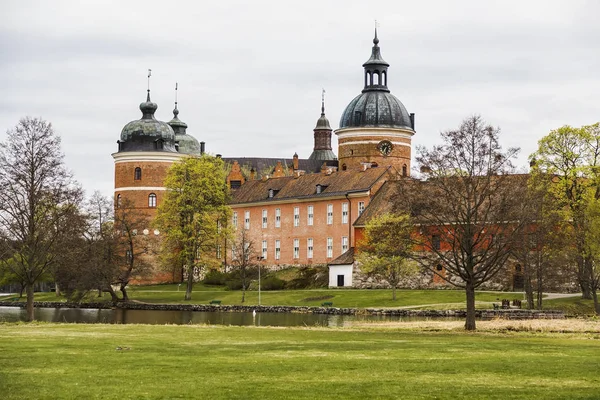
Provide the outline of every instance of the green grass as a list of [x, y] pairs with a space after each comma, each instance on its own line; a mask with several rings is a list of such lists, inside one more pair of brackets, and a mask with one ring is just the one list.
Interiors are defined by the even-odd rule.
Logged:
[[577, 295], [573, 297], [548, 300], [543, 301], [543, 309], [553, 309], [565, 311], [564, 312], [569, 315], [594, 315], [595, 313], [593, 302], [593, 300], [582, 300], [581, 295]]
[[[346, 289], [313, 289], [303, 290], [261, 291], [261, 305], [320, 306], [323, 301], [331, 301], [335, 307], [369, 308], [390, 307], [412, 307], [427, 306], [431, 308], [465, 308], [465, 292], [460, 290], [397, 290], [397, 300], [392, 300], [392, 291], [387, 289], [368, 290]], [[181, 285], [178, 291], [178, 284], [170, 285], [136, 286], [129, 288], [130, 299], [150, 303], [184, 303], [185, 285]], [[194, 286], [191, 303], [198, 304], [207, 304], [212, 300], [221, 300], [223, 305], [241, 305], [241, 291], [229, 291], [219, 287], [198, 284]], [[499, 299], [522, 299], [523, 293], [499, 292], [477, 292], [476, 299], [482, 308], [492, 308], [491, 302], [499, 302]], [[246, 305], [258, 305], [258, 291], [246, 291]], [[35, 293], [35, 301], [58, 301], [54, 293]], [[97, 302], [97, 298], [92, 295], [88, 300]], [[110, 300], [109, 296], [105, 295], [103, 300]]]
[[[243, 327], [56, 324], [0, 324], [0, 391], [3, 399], [161, 399], [184, 398], [217, 399], [430, 399], [597, 399], [600, 392], [600, 333], [565, 334], [481, 332], [475, 333], [369, 328], [325, 328], [291, 329]], [[130, 350], [117, 350], [119, 346]]]

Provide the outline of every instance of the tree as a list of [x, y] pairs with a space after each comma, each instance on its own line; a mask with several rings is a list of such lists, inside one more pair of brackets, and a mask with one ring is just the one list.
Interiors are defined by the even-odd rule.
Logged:
[[449, 275], [438, 275], [455, 286], [465, 289], [467, 311], [465, 325], [465, 330], [475, 330], [475, 289], [492, 279], [505, 265], [510, 255], [511, 248], [522, 228], [522, 223], [517, 219], [519, 207], [526, 185], [526, 177], [522, 175], [512, 175], [513, 167], [511, 161], [518, 153], [518, 149], [511, 148], [503, 152], [499, 142], [499, 129], [486, 124], [479, 116], [473, 116], [464, 120], [457, 130], [445, 131], [441, 135], [444, 144], [435, 146], [430, 150], [423, 147], [418, 148], [417, 161], [426, 180], [415, 185], [408, 185], [404, 198], [408, 199], [411, 215], [419, 226], [419, 233], [416, 237], [417, 252], [415, 258], [423, 266], [437, 274], [437, 266], [441, 265]]
[[235, 240], [232, 243], [232, 250], [231, 265], [232, 269], [238, 273], [242, 286], [242, 298], [241, 302], [245, 303], [245, 295], [251, 281], [251, 272], [256, 265], [256, 261], [260, 256], [256, 247], [256, 242], [250, 238], [249, 230], [245, 229], [240, 229], [237, 233]]
[[228, 195], [224, 165], [220, 158], [207, 155], [196, 157], [187, 157], [172, 165], [165, 180], [166, 193], [164, 202], [159, 206], [155, 224], [164, 234], [161, 252], [164, 260], [177, 260], [185, 269], [187, 276], [185, 300], [190, 300], [195, 276], [205, 267], [219, 265], [220, 261], [216, 259], [216, 250], [220, 238], [225, 234], [223, 228], [230, 212], [227, 205]]
[[552, 177], [554, 182], [549, 188], [556, 202], [557, 208], [565, 212], [564, 221], [570, 225], [573, 236], [573, 244], [576, 251], [577, 280], [582, 292], [582, 297], [586, 299], [592, 299], [593, 283], [591, 279], [595, 262], [590, 247], [590, 204], [600, 198], [600, 124], [596, 124], [579, 128], [565, 126], [552, 131], [538, 142], [538, 150], [530, 157], [535, 164], [538, 172]]
[[58, 222], [81, 202], [82, 191], [75, 183], [70, 172], [65, 168], [60, 147], [60, 138], [54, 133], [51, 124], [41, 119], [27, 117], [20, 120], [16, 127], [7, 131], [8, 139], [0, 144], [0, 214], [0, 242], [13, 261], [7, 263], [5, 257], [0, 261], [25, 284], [27, 296], [27, 313], [29, 322], [34, 319], [33, 299], [34, 295], [34, 285], [48, 273], [55, 260], [54, 247], [61, 233]]
[[387, 282], [392, 288], [392, 298], [396, 301], [396, 290], [402, 280], [418, 273], [418, 267], [410, 258], [413, 246], [412, 236], [413, 226], [408, 216], [404, 215], [383, 214], [370, 219], [365, 226], [364, 239], [357, 245], [358, 255], [358, 262], [363, 273], [374, 276]]

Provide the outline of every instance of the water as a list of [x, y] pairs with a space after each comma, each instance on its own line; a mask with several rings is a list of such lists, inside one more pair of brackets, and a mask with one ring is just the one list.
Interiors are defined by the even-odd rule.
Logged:
[[[246, 326], [279, 326], [283, 327], [302, 326], [313, 326], [334, 327], [349, 326], [354, 322], [377, 321], [405, 321], [424, 320], [424, 318], [369, 315], [354, 316], [292, 313], [257, 313], [255, 317], [252, 312], [217, 312], [138, 310], [108, 309], [49, 308], [35, 308], [35, 319], [39, 321], [69, 323], [97, 323], [120, 324], [200, 324]], [[11, 322], [26, 321], [27, 317], [26, 310], [18, 307], [0, 307], [0, 321]]]

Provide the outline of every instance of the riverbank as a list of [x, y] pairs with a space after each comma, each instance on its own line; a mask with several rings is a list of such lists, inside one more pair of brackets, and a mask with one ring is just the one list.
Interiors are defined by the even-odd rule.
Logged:
[[[220, 312], [240, 312], [275, 313], [304, 313], [334, 315], [358, 315], [362, 314], [373, 315], [410, 317], [429, 318], [466, 318], [466, 310], [451, 310], [388, 308], [342, 308], [327, 306], [316, 307], [310, 306], [251, 306], [229, 305], [183, 304], [158, 304], [135, 302], [120, 302], [116, 303], [104, 302], [76, 303], [64, 302], [34, 302], [34, 307], [45, 308], [68, 308], [105, 309], [118, 308], [128, 310], [179, 311]], [[476, 317], [482, 319], [500, 318], [505, 319], [562, 319], [566, 316], [562, 311], [552, 310], [498, 309], [499, 310], [479, 309], [476, 312]], [[25, 302], [5, 301], [0, 301], [0, 307], [18, 307], [25, 308]]]

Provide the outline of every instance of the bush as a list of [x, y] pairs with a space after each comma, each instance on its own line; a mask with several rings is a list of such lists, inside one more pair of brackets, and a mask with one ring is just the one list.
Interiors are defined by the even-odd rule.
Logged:
[[220, 271], [216, 270], [210, 270], [205, 276], [203, 280], [203, 283], [207, 285], [224, 285], [226, 284], [227, 278], [226, 274]]
[[285, 288], [286, 283], [285, 281], [274, 276], [270, 276], [263, 279], [262, 278], [261, 286], [261, 290], [281, 290]]
[[242, 288], [242, 283], [241, 279], [230, 279], [226, 281], [226, 286], [227, 290], [241, 290]]
[[287, 288], [294, 289], [304, 289], [327, 288], [329, 283], [328, 270], [327, 266], [301, 266], [298, 271], [298, 276], [294, 279], [288, 282]]

